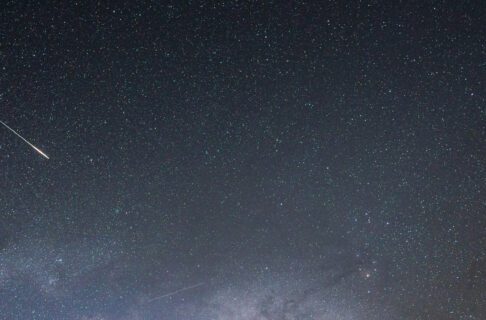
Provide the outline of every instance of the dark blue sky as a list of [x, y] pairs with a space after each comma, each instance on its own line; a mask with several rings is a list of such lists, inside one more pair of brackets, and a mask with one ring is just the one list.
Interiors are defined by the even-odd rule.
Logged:
[[[0, 319], [359, 319], [483, 319], [485, 294], [486, 190], [486, 75], [485, 6], [478, 1], [380, 2], [283, 1], [157, 2], [94, 2], [48, 5], [34, 1], [11, 1], [0, 9], [0, 83], [1, 119], [51, 156], [47, 161], [4, 127], [0, 132]], [[153, 299], [178, 290], [173, 296]]]

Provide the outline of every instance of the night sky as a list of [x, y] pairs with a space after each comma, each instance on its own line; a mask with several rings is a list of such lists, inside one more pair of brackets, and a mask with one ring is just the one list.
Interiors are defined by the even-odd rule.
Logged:
[[197, 320], [315, 320], [486, 319], [486, 12], [486, 4], [477, 1], [230, 1], [56, 1], [48, 5], [39, 1], [4, 1], [0, 10], [0, 119], [51, 157], [47, 160], [5, 127], [0, 125], [0, 319], [134, 320], [139, 319]]

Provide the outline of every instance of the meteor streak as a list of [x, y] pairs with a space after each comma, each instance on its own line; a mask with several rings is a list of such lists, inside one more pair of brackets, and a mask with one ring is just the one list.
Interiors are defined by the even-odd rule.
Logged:
[[198, 283], [198, 284], [191, 286], [179, 289], [175, 291], [159, 296], [151, 299], [146, 302], [150, 303], [153, 302], [153, 301], [169, 297], [177, 294], [184, 291], [196, 288], [203, 285], [205, 283]]
[[25, 142], [41, 155], [47, 159], [49, 159], [49, 157], [41, 150], [35, 146], [10, 127], [5, 123], [2, 121], [0, 121], [1, 124], [11, 131]]

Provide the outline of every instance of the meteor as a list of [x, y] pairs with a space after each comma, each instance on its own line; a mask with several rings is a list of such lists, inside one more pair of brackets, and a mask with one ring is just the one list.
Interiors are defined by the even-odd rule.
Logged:
[[49, 157], [41, 150], [35, 146], [10, 127], [5, 123], [2, 121], [0, 121], [1, 124], [11, 131], [25, 142], [41, 155], [47, 159], [49, 159]]
[[160, 296], [153, 298], [146, 302], [150, 303], [154, 301], [172, 296], [184, 291], [196, 288], [203, 285], [205, 283], [198, 283], [198, 284], [191, 286], [183, 288], [177, 290]]

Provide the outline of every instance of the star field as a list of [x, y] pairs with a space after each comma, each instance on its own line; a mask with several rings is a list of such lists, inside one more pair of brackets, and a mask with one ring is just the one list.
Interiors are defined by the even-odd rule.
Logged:
[[47, 161], [6, 128], [0, 128], [0, 319], [43, 319], [108, 320], [116, 319], [255, 320], [485, 319], [486, 315], [486, 111], [486, 27], [486, 6], [478, 1], [395, 2], [329, 1], [117, 1], [46, 4], [36, 1], [7, 1], [0, 10], [0, 119], [49, 155]]

